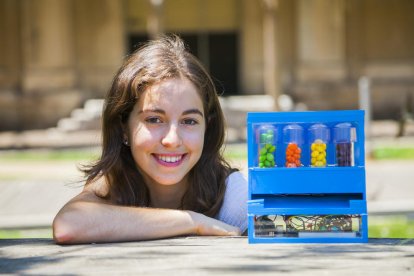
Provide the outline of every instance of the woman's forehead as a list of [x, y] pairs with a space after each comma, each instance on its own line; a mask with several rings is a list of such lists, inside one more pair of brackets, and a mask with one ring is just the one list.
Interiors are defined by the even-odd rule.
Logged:
[[196, 87], [192, 82], [185, 78], [175, 78], [171, 79], [167, 79], [149, 86], [144, 92], [140, 98], [138, 104], [141, 109], [150, 108], [159, 108], [172, 107], [178, 109], [182, 107], [189, 108], [198, 108], [202, 110], [203, 106], [202, 99]]

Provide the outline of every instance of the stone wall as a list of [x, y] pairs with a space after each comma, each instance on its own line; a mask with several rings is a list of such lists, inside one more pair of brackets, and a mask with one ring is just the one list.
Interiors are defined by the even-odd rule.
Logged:
[[[255, 0], [176, 0], [170, 1], [160, 1], [162, 7], [156, 14], [161, 31], [196, 34], [201, 58], [208, 68], [209, 61], [207, 33], [231, 32], [237, 34], [237, 68], [239, 95], [267, 94], [265, 79], [274, 78], [278, 94], [288, 94], [297, 102], [305, 103], [309, 109], [341, 109], [358, 108], [358, 79], [363, 76], [370, 77], [372, 85], [373, 118], [396, 118], [409, 93], [414, 94], [414, 18], [411, 13], [414, 9], [414, 1], [408, 0], [379, 1], [371, 0]], [[128, 54], [129, 40], [133, 34], [148, 34], [155, 11], [148, 0], [0, 0], [0, 118], [0, 130], [21, 130], [54, 126], [59, 119], [68, 116], [72, 110], [83, 105], [86, 99], [103, 97], [109, 87], [112, 77], [124, 58]], [[272, 76], [267, 77], [265, 48], [266, 36], [264, 22], [267, 2], [276, 5], [273, 11], [275, 45], [274, 46], [276, 67]]]
[[0, 48], [0, 117], [6, 118], [0, 121], [0, 130], [12, 129], [20, 130], [55, 126], [59, 119], [68, 115], [75, 108], [82, 105], [85, 100], [92, 97], [102, 97], [109, 85], [113, 74], [122, 61], [125, 51], [124, 43], [123, 10], [122, 1], [112, 1], [46, 0], [26, 1], [0, 0], [0, 34], [2, 42]]

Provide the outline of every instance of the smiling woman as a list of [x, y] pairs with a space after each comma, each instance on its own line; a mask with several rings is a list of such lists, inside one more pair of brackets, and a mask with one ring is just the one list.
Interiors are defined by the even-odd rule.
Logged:
[[247, 228], [247, 183], [242, 174], [230, 166], [222, 156], [225, 128], [223, 115], [213, 82], [198, 60], [186, 50], [181, 39], [176, 36], [170, 36], [149, 42], [129, 57], [114, 78], [112, 86], [107, 95], [103, 115], [103, 139], [102, 154], [96, 163], [84, 168], [86, 183], [83, 192], [67, 203], [56, 216], [53, 225], [54, 239], [59, 243], [108, 242], [162, 238], [183, 235], [238, 235]]

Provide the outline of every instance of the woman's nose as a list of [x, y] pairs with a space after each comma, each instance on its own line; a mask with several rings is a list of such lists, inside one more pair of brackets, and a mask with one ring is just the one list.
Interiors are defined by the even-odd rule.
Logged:
[[182, 144], [182, 140], [179, 134], [178, 127], [175, 125], [170, 125], [167, 131], [162, 140], [162, 144], [166, 147], [177, 147], [181, 145]]

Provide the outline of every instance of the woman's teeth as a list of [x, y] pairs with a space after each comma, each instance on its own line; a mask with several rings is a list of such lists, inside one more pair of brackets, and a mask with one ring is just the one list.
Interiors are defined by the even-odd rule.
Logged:
[[158, 158], [163, 161], [169, 163], [174, 163], [180, 161], [182, 159], [182, 155], [176, 156], [167, 156], [159, 155]]

